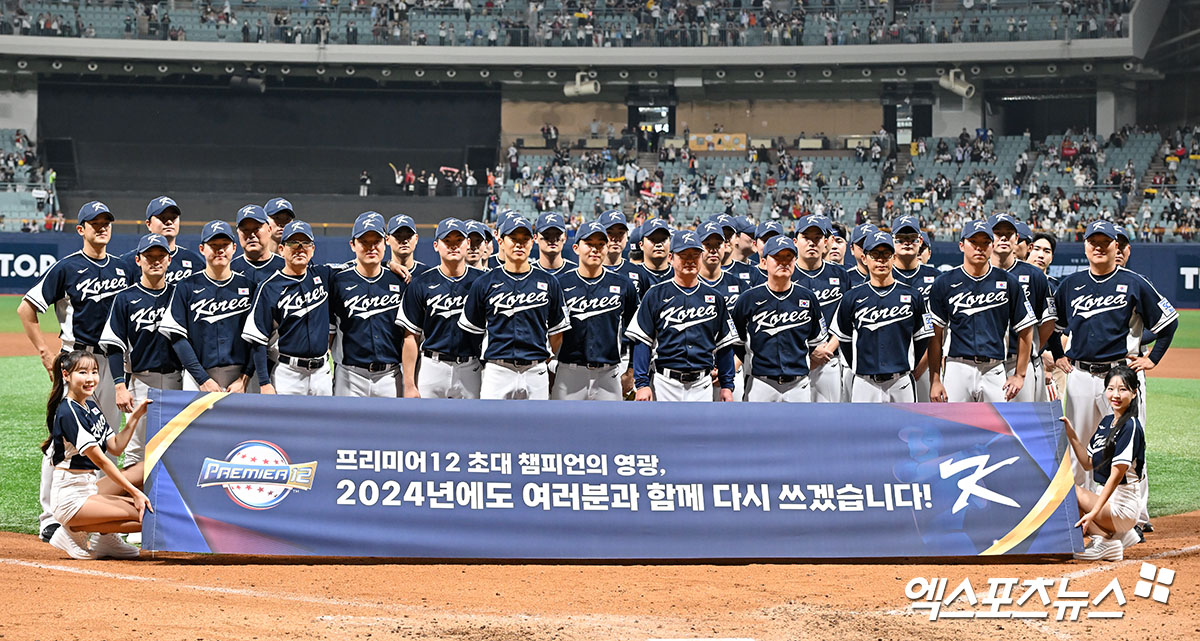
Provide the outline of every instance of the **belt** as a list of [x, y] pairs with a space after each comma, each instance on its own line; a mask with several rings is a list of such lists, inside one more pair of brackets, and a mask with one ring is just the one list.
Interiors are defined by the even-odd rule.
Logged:
[[1002, 359], [998, 359], [976, 356], [956, 356], [952, 357], [948, 357], [952, 360], [956, 360], [978, 364], [985, 364], [998, 362]]
[[422, 355], [434, 361], [455, 364], [460, 364], [467, 363], [475, 357], [470, 356], [454, 356], [426, 349], [427, 350], [422, 350]]
[[106, 355], [106, 350], [103, 348], [98, 346], [75, 343], [71, 351], [82, 351], [99, 355]]
[[697, 370], [675, 370], [663, 367], [654, 368], [657, 373], [682, 383], [692, 383], [702, 379], [704, 377], [709, 375], [708, 370], [703, 369]]
[[156, 374], [166, 374], [180, 372], [180, 370], [176, 368], [164, 367], [153, 368], [132, 373], [135, 375]]
[[513, 366], [518, 367], [525, 367], [544, 362], [541, 360], [513, 359], [492, 359], [488, 362], [491, 362]]
[[326, 358], [303, 358], [293, 357], [281, 354], [279, 356], [279, 362], [304, 369], [315, 370], [320, 368], [327, 363]]
[[793, 383], [802, 379], [804, 376], [787, 375], [783, 376], [755, 376], [755, 378], [780, 384], [786, 384]]
[[589, 369], [603, 369], [616, 366], [616, 363], [581, 362], [570, 362], [560, 361], [560, 364]]
[[345, 363], [344, 366], [365, 370], [371, 373], [378, 373], [388, 371], [397, 367], [398, 363], [370, 363], [365, 365], [361, 365]]
[[1115, 366], [1121, 361], [1101, 362], [1095, 362], [1079, 361], [1069, 358], [1069, 362], [1075, 367], [1085, 371], [1095, 376], [1101, 376], [1105, 375]]
[[874, 375], [870, 374], [866, 375], [860, 375], [862, 377], [877, 383], [883, 383], [891, 381], [910, 373], [906, 371], [907, 372], [902, 372], [890, 374], [884, 374]]

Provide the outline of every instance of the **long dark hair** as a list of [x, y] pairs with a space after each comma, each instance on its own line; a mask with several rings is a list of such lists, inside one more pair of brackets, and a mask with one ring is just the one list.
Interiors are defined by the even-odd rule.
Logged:
[[55, 419], [59, 405], [63, 402], [66, 389], [66, 384], [63, 372], [72, 372], [79, 368], [84, 361], [90, 361], [94, 364], [98, 364], [94, 355], [86, 351], [78, 350], [70, 352], [62, 352], [56, 357], [51, 372], [52, 386], [47, 403], [46, 423], [48, 435], [40, 447], [43, 453], [47, 452], [51, 445]]
[[1110, 451], [1117, 435], [1127, 424], [1132, 418], [1137, 416], [1140, 393], [1140, 383], [1136, 372], [1128, 366], [1122, 364], [1111, 368], [1105, 376], [1104, 380], [1106, 389], [1112, 379], [1119, 377], [1127, 388], [1132, 391], [1134, 395], [1126, 409], [1110, 428], [1106, 437], [1104, 447], [1105, 454], [1110, 462], [1115, 453]]

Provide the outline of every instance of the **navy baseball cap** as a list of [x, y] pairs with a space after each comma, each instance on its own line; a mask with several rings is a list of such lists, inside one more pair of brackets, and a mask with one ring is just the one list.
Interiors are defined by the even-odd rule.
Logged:
[[707, 222], [712, 222], [718, 224], [723, 229], [728, 229], [736, 233], [739, 231], [739, 226], [735, 221], [734, 217], [727, 214], [717, 214], [709, 218]]
[[581, 242], [590, 237], [598, 234], [607, 238], [607, 233], [603, 225], [598, 221], [593, 220], [586, 223], [579, 227], [575, 235], [575, 242]]
[[756, 233], [757, 224], [747, 216], [738, 216], [733, 219], [738, 226], [737, 233], [743, 233], [752, 236]]
[[647, 239], [650, 235], [659, 230], [663, 230], [671, 234], [671, 229], [669, 225], [664, 219], [658, 218], [653, 218], [644, 222], [640, 229], [641, 240]]
[[465, 222], [465, 230], [467, 235], [475, 234], [479, 235], [485, 240], [491, 240], [493, 236], [491, 229], [486, 225], [478, 221], [470, 220]]
[[629, 232], [629, 244], [633, 247], [639, 246], [643, 238], [642, 227], [643, 226], [639, 225], [633, 227]]
[[772, 221], [764, 221], [757, 225], [755, 233], [755, 238], [760, 239], [767, 237], [771, 234], [777, 234], [782, 235], [783, 231], [781, 226], [778, 222]]
[[1115, 223], [1114, 228], [1116, 232], [1118, 241], [1123, 239], [1126, 244], [1131, 242], [1130, 236], [1128, 234], [1125, 228], [1121, 225]]
[[115, 216], [111, 212], [105, 204], [99, 201], [92, 201], [83, 205], [78, 212], [78, 224], [82, 225], [84, 223], [92, 220], [102, 215], [108, 215], [110, 219], [115, 220]]
[[869, 252], [878, 247], [886, 246], [894, 251], [895, 247], [892, 235], [886, 232], [880, 231], [876, 231], [866, 236], [863, 240], [863, 252]]
[[1104, 220], [1098, 220], [1091, 223], [1086, 229], [1084, 237], [1085, 239], [1090, 237], [1094, 234], [1102, 234], [1116, 240], [1118, 236], [1116, 228], [1112, 223]]
[[388, 221], [386, 229], [388, 234], [394, 234], [402, 228], [407, 228], [416, 233], [417, 230], [414, 222], [412, 218], [403, 214], [398, 214]]
[[468, 228], [466, 224], [458, 218], [450, 217], [439, 222], [435, 232], [435, 240], [442, 240], [448, 235], [453, 232], [458, 232], [465, 237], [468, 232]]
[[991, 225], [985, 220], [972, 220], [964, 223], [960, 235], [960, 240], [964, 240], [981, 233], [986, 235], [990, 239], [994, 238]]
[[159, 247], [168, 252], [169, 252], [169, 245], [166, 239], [162, 235], [156, 234], [147, 234], [140, 239], [135, 253], [139, 255], [154, 247]]
[[699, 236], [701, 243], [709, 238], [709, 237], [716, 236], [724, 243], [724, 232], [722, 226], [718, 223], [710, 221], [701, 224], [696, 231]]
[[1007, 224], [1013, 227], [1014, 230], [1017, 230], [1017, 224], [1015, 218], [1006, 213], [999, 213], [991, 216], [987, 219], [987, 222], [994, 234], [996, 226], [1003, 224]]
[[834, 225], [831, 221], [830, 228], [829, 236], [840, 238], [846, 241], [845, 229], [845, 225], [838, 223], [840, 224]]
[[920, 232], [923, 245], [932, 249], [932, 242], [931, 238], [927, 232], [924, 231]]
[[918, 220], [915, 216], [907, 215], [902, 215], [892, 220], [890, 226], [892, 235], [901, 233], [907, 229], [913, 233], [921, 233], [920, 225]]
[[802, 234], [809, 229], [816, 228], [824, 235], [829, 235], [824, 223], [821, 218], [812, 214], [801, 217], [796, 227], [796, 234]]
[[1033, 235], [1031, 229], [1027, 223], [1017, 220], [1015, 225], [1016, 227], [1019, 241], [1025, 241], [1032, 242]]
[[620, 210], [610, 210], [602, 213], [599, 220], [606, 230], [616, 225], [622, 225], [628, 230], [629, 226], [625, 216]]
[[220, 220], [214, 220], [205, 224], [201, 231], [200, 238], [201, 243], [207, 243], [214, 238], [220, 236], [224, 236], [232, 241], [237, 240], [233, 229], [227, 222]]
[[507, 218], [502, 221], [497, 231], [498, 237], [503, 237], [511, 234], [519, 229], [526, 229], [531, 235], [533, 232], [533, 228], [528, 220], [518, 214]]
[[357, 239], [363, 235], [370, 232], [376, 232], [382, 237], [387, 236], [383, 216], [374, 212], [368, 212], [359, 216], [354, 225], [351, 236], [352, 239]]
[[699, 236], [696, 232], [689, 230], [680, 230], [673, 233], [670, 240], [670, 252], [677, 253], [689, 249], [702, 249], [701, 242]]
[[784, 250], [791, 250], [794, 255], [798, 255], [797, 247], [792, 239], [784, 235], [779, 235], [771, 238], [764, 244], [763, 253], [766, 256], [772, 256]]
[[536, 232], [540, 234], [549, 229], [557, 229], [565, 233], [566, 229], [564, 218], [561, 214], [554, 212], [545, 212], [538, 217], [534, 227]]
[[292, 205], [287, 199], [281, 197], [277, 197], [268, 201], [264, 206], [264, 210], [267, 216], [273, 216], [282, 212], [289, 212], [294, 219], [296, 214]]
[[282, 240], [286, 241], [295, 235], [300, 235], [304, 236], [310, 240], [315, 241], [315, 237], [311, 227], [308, 223], [300, 220], [293, 220], [284, 227], [282, 234]]
[[239, 226], [242, 221], [249, 219], [264, 224], [269, 220], [263, 208], [255, 204], [248, 204], [239, 209], [237, 215], [236, 222]]
[[857, 244], [863, 241], [865, 237], [869, 234], [879, 231], [878, 227], [870, 223], [863, 223], [853, 228], [851, 232], [849, 242], [852, 244]]
[[160, 196], [150, 201], [146, 208], [146, 219], [148, 220], [165, 212], [170, 209], [175, 209], [176, 215], [181, 215], [181, 210], [173, 199], [167, 196]]

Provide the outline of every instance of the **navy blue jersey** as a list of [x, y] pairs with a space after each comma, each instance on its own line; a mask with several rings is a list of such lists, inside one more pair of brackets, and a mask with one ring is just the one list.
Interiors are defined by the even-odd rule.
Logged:
[[461, 277], [453, 278], [445, 276], [439, 268], [432, 268], [413, 278], [405, 292], [395, 323], [409, 332], [422, 335], [422, 348], [457, 357], [479, 357], [481, 338], [475, 334], [464, 332], [458, 325], [467, 296], [474, 281], [487, 272], [469, 267]]
[[950, 357], [973, 357], [1003, 360], [1007, 356], [1010, 330], [1018, 332], [1036, 324], [1037, 320], [1015, 276], [1006, 271], [989, 266], [987, 271], [980, 279], [969, 276], [961, 266], [943, 273], [937, 278], [931, 291], [928, 307], [934, 324], [947, 329], [943, 342], [943, 352]]
[[670, 280], [674, 277], [673, 267], [668, 264], [663, 270], [654, 270], [647, 266], [644, 264], [631, 264], [631, 269], [637, 272], [644, 288], [643, 293], [658, 284]]
[[[749, 281], [752, 287], [767, 283], [768, 277], [765, 271], [762, 267], [762, 263], [758, 263], [751, 266], [749, 272]], [[796, 281], [798, 277], [794, 271], [792, 278], [793, 281]]]
[[250, 279], [255, 286], [259, 284], [286, 265], [285, 258], [277, 254], [271, 254], [269, 258], [263, 261], [251, 261], [243, 254], [237, 256], [229, 262], [232, 271], [240, 273]]
[[752, 282], [754, 267], [747, 262], [732, 260], [729, 264], [722, 267], [723, 271], [732, 275], [740, 281], [743, 286], [743, 291], [747, 290], [757, 283]]
[[649, 280], [645, 275], [646, 273], [639, 264], [623, 259], [620, 264], [611, 266], [607, 265], [603, 266], [606, 270], [618, 273], [628, 278], [634, 283], [637, 288], [639, 298], [645, 294], [654, 283]]
[[865, 274], [856, 267], [846, 269], [847, 276], [849, 279], [850, 288], [858, 287], [856, 286], [869, 282], [869, 274]]
[[849, 280], [843, 267], [829, 262], [822, 262], [821, 267], [811, 272], [800, 268], [798, 263], [793, 275], [793, 281], [814, 293], [820, 304], [823, 318], [827, 327], [831, 326], [835, 312], [844, 295], [850, 289]]
[[563, 259], [562, 265], [558, 268], [553, 270], [544, 268], [536, 261], [532, 263], [533, 267], [560, 278], [566, 274], [574, 271], [577, 267], [577, 263], [571, 260]]
[[923, 299], [928, 301], [930, 292], [937, 277], [940, 273], [937, 268], [927, 264], [919, 265], [915, 270], [903, 270], [898, 267], [894, 267], [893, 271], [893, 275], [896, 280], [916, 289], [921, 293]]
[[145, 288], [139, 283], [119, 293], [114, 297], [112, 308], [101, 338], [101, 344], [110, 353], [123, 352], [131, 372], [153, 371], [158, 372], [177, 371], [182, 368], [167, 336], [160, 332], [160, 327], [172, 299], [174, 286], [168, 285], [158, 290]]
[[102, 452], [106, 452], [109, 438], [113, 436], [113, 431], [96, 402], [89, 397], [83, 406], [72, 399], [65, 398], [58, 404], [51, 434], [52, 462], [57, 468], [77, 470], [99, 470], [98, 466], [84, 453], [92, 447], [99, 447]]
[[701, 283], [690, 289], [683, 288], [671, 279], [650, 288], [643, 297], [637, 313], [626, 332], [630, 339], [651, 347], [654, 355], [653, 360], [657, 366], [679, 370], [708, 369], [712, 367], [715, 352], [735, 344], [738, 339], [723, 296], [714, 289]]
[[375, 363], [399, 364], [404, 331], [394, 323], [405, 291], [406, 283], [401, 277], [387, 269], [383, 269], [376, 277], [368, 279], [352, 267], [335, 273], [330, 291], [330, 308], [339, 343], [342, 363], [362, 367]]
[[557, 278], [541, 270], [532, 269], [520, 274], [514, 274], [502, 268], [492, 270], [476, 279], [472, 285], [459, 320], [459, 327], [465, 331], [484, 336], [483, 355], [484, 360], [543, 360], [551, 356], [548, 337], [565, 331], [571, 327], [562, 290]]
[[273, 333], [278, 333], [278, 349], [281, 355], [303, 358], [320, 358], [328, 352], [331, 324], [329, 287], [335, 271], [334, 267], [309, 265], [303, 277], [290, 276], [281, 271], [275, 273], [260, 285], [242, 331], [242, 338], [250, 343], [268, 345]]
[[98, 346], [115, 295], [129, 286], [134, 280], [130, 278], [123, 262], [117, 257], [109, 255], [104, 260], [94, 260], [80, 251], [66, 256], [53, 265], [24, 297], [39, 313], [43, 313], [53, 304], [56, 308], [63, 348], [66, 352], [79, 345]]
[[498, 253], [490, 256], [485, 263], [486, 265], [486, 271], [490, 271], [496, 269], [503, 269], [504, 262]]
[[[170, 285], [174, 284], [196, 272], [203, 271], [206, 264], [204, 258], [195, 251], [176, 245], [175, 250], [171, 252], [171, 260], [166, 275], [166, 283]], [[136, 264], [136, 248], [125, 254], [120, 258], [125, 262], [130, 275], [131, 282], [139, 282], [141, 275], [140, 267]]]
[[[1017, 260], [1008, 271], [1016, 277], [1030, 305], [1038, 325], [1056, 319], [1056, 308], [1046, 277], [1040, 269], [1026, 262]], [[1033, 334], [1033, 354], [1038, 354], [1042, 351], [1039, 333], [1035, 330]], [[1016, 353], [1017, 338], [1015, 333], [1010, 335], [1009, 358], [1015, 357]]]
[[1126, 355], [1138, 354], [1144, 328], [1158, 334], [1179, 317], [1176, 310], [1143, 276], [1119, 266], [1113, 273], [1100, 277], [1093, 276], [1089, 270], [1078, 271], [1063, 278], [1055, 295], [1055, 305], [1057, 313], [1056, 327], [1067, 336], [1066, 354], [1069, 358], [1090, 362], [1106, 362], [1124, 360]]
[[558, 358], [559, 362], [575, 364], [614, 364], [620, 362], [620, 339], [636, 313], [640, 300], [636, 286], [630, 279], [616, 272], [603, 270], [601, 276], [591, 281], [582, 277], [577, 269], [559, 277], [572, 327], [564, 335]]
[[913, 371], [921, 356], [915, 347], [918, 342], [929, 338], [933, 333], [932, 321], [926, 311], [924, 299], [918, 289], [896, 280], [890, 287], [879, 289], [868, 283], [853, 288], [843, 297], [830, 330], [841, 341], [851, 343], [851, 366], [854, 372], [861, 375], [886, 375]]
[[180, 337], [188, 340], [202, 368], [206, 369], [233, 365], [244, 366], [250, 359], [249, 344], [240, 336], [249, 314], [254, 292], [254, 284], [248, 276], [236, 272], [224, 281], [214, 281], [204, 271], [200, 271], [176, 284], [169, 307], [160, 324], [160, 331], [173, 342]]
[[804, 376], [809, 373], [808, 356], [811, 349], [827, 341], [825, 322], [820, 310], [820, 303], [814, 293], [799, 284], [790, 283], [787, 292], [774, 292], [765, 284], [754, 287], [738, 298], [732, 314], [733, 324], [741, 340], [746, 343], [752, 356], [751, 376]]
[[1115, 416], [1111, 414], [1103, 418], [1088, 444], [1087, 450], [1092, 460], [1092, 469], [1094, 481], [1101, 486], [1105, 485], [1110, 477], [1113, 465], [1124, 464], [1129, 466], [1120, 482], [1121, 485], [1139, 482], [1144, 478], [1145, 454], [1145, 440], [1144, 427], [1135, 415], [1129, 417], [1108, 443]]
[[1056, 293], [1059, 287], [1060, 281], [1059, 277], [1047, 276], [1047, 280], [1052, 294]]
[[720, 278], [716, 281], [709, 281], [701, 276], [700, 281], [704, 284], [714, 289], [724, 297], [726, 306], [726, 309], [732, 312], [737, 301], [741, 294], [751, 288], [746, 282], [741, 280], [735, 275], [728, 272], [723, 272]]

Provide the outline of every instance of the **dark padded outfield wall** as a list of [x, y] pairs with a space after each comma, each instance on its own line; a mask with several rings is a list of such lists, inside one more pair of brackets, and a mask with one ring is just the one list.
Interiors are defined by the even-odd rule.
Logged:
[[388, 162], [431, 170], [443, 165], [461, 167], [468, 148], [496, 148], [500, 129], [500, 96], [498, 90], [356, 90], [270, 88], [264, 95], [235, 92], [226, 87], [181, 87], [45, 82], [39, 85], [39, 132], [42, 139], [71, 139], [74, 143], [78, 186], [87, 189], [137, 190], [178, 191], [315, 193], [357, 193], [360, 172], [365, 169], [372, 175], [372, 190], [378, 193], [396, 189]]

